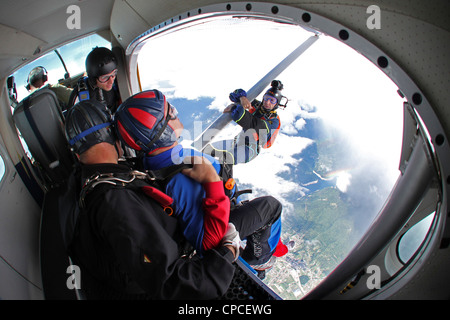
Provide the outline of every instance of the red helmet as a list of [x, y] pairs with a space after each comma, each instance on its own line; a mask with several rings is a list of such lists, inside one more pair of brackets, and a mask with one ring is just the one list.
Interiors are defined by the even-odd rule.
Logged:
[[121, 104], [115, 114], [115, 126], [120, 140], [129, 147], [137, 151], [145, 152], [146, 154], [151, 153], [160, 148], [167, 147], [173, 145], [177, 138], [172, 128], [168, 124], [169, 120], [174, 119], [169, 111], [170, 105], [166, 101], [165, 97], [159, 90], [149, 90], [133, 95]]

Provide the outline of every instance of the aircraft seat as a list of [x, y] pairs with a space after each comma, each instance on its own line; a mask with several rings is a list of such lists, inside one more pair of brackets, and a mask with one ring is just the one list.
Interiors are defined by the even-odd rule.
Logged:
[[35, 162], [43, 176], [44, 183], [50, 187], [59, 185], [66, 180], [70, 173], [74, 162], [74, 158], [69, 149], [64, 130], [64, 117], [59, 105], [56, 95], [50, 89], [44, 88], [34, 92], [19, 103], [15, 109], [13, 114], [13, 118], [16, 125], [27, 145]]
[[72, 288], [66, 283], [73, 284], [72, 274], [68, 268], [73, 264], [65, 248], [60, 225], [59, 200], [65, 191], [65, 186], [60, 187], [54, 188], [46, 192], [42, 210], [41, 218], [40, 241], [40, 257], [42, 281], [44, 296], [46, 300], [84, 300], [84, 294], [80, 289]]

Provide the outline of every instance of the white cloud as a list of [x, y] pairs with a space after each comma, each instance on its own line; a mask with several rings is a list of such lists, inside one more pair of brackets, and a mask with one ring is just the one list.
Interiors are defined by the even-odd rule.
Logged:
[[350, 184], [351, 180], [351, 174], [348, 172], [340, 172], [342, 173], [338, 174], [336, 182], [336, 186], [340, 191], [344, 193], [347, 192], [347, 189]]
[[289, 136], [280, 132], [275, 143], [270, 149], [263, 149], [258, 157], [248, 163], [236, 165], [234, 171], [235, 175], [241, 184], [249, 184], [254, 186], [254, 193], [252, 197], [264, 195], [271, 195], [280, 200], [285, 207], [286, 211], [292, 210], [292, 204], [283, 200], [287, 195], [293, 192], [300, 197], [304, 195], [309, 190], [297, 182], [283, 178], [279, 175], [285, 173], [290, 173], [293, 167], [297, 166], [301, 160], [297, 160], [294, 156], [300, 154], [307, 147], [314, 142], [307, 138]]
[[305, 119], [301, 118], [297, 120], [296, 120], [294, 124], [294, 125], [297, 130], [301, 130], [305, 127], [306, 123]]

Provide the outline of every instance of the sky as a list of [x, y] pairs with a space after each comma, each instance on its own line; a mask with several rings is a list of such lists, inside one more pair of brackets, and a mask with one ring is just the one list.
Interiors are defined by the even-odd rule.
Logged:
[[[371, 168], [379, 169], [388, 191], [397, 179], [402, 134], [403, 100], [397, 93], [397, 87], [391, 80], [367, 59], [348, 46], [326, 35], [321, 35], [317, 41], [277, 78], [284, 83], [283, 95], [289, 98], [288, 108], [278, 111], [282, 124], [281, 131], [272, 147], [262, 152], [257, 158], [248, 164], [235, 166], [235, 175], [241, 183], [250, 183], [256, 187], [255, 196], [269, 194], [279, 198], [283, 202], [283, 195], [296, 190], [301, 197], [307, 189], [308, 181], [293, 181], [282, 178], [280, 174], [289, 172], [300, 160], [294, 157], [310, 145], [318, 142], [301, 136], [308, 119], [320, 118], [328, 125], [323, 129], [332, 137], [344, 137], [353, 153], [348, 155], [354, 160], [350, 167], [328, 169], [336, 178], [336, 186], [343, 192], [347, 192], [358, 177]], [[229, 104], [228, 94], [238, 88], [249, 89], [294, 49], [312, 35], [300, 27], [264, 21], [252, 21], [241, 19], [223, 19], [151, 39], [141, 50], [138, 61], [143, 89], [157, 88], [166, 94], [168, 101], [172, 98], [184, 98], [197, 101], [203, 97], [212, 97], [212, 102], [207, 108], [222, 110]], [[287, 212], [292, 208], [290, 203], [284, 202]], [[373, 186], [373, 192], [382, 192]], [[228, 132], [224, 129], [223, 136], [227, 136]], [[240, 130], [232, 127], [227, 130]]]

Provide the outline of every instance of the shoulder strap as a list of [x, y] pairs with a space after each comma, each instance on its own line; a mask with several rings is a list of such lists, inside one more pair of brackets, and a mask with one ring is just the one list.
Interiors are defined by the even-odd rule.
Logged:
[[156, 170], [146, 170], [146, 171], [152, 179], [158, 180], [159, 181], [163, 181], [167, 183], [172, 177], [183, 170], [183, 169], [192, 168], [193, 166], [192, 164], [188, 164], [183, 163], [175, 165]]
[[116, 187], [130, 188], [136, 190], [140, 190], [153, 199], [158, 202], [170, 216], [173, 212], [172, 206], [173, 202], [173, 199], [162, 191], [158, 189], [154, 179], [147, 174], [139, 171], [134, 170], [128, 173], [119, 174], [115, 173], [98, 174], [91, 177], [87, 180], [82, 189], [80, 194], [79, 203], [80, 208], [84, 208], [86, 195], [94, 189], [98, 184], [110, 184]]
[[85, 76], [85, 77], [80, 78], [78, 81], [78, 95], [79, 101], [88, 100], [90, 99], [89, 87], [87, 81], [88, 77]]

